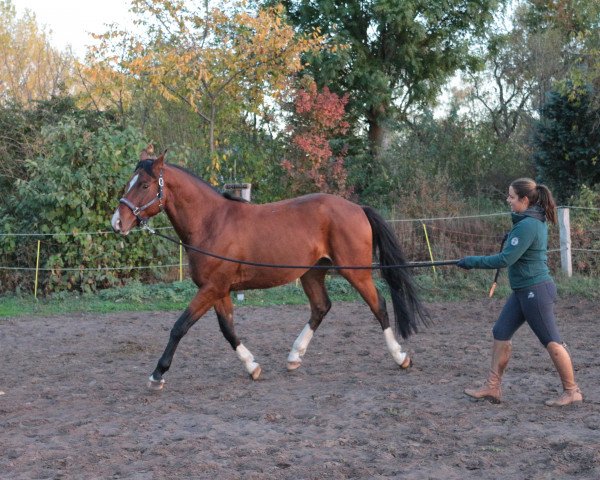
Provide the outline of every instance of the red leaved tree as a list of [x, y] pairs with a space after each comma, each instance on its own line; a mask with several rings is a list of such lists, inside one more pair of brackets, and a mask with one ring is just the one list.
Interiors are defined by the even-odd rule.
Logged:
[[312, 78], [304, 78], [301, 86], [295, 93], [293, 104], [293, 118], [289, 129], [291, 133], [291, 146], [289, 154], [282, 164], [288, 176], [292, 193], [299, 194], [314, 192], [330, 193], [349, 198], [354, 190], [347, 183], [347, 172], [344, 162], [347, 146], [334, 149], [331, 143], [339, 143], [339, 137], [345, 135], [350, 125], [344, 120], [348, 94], [341, 97], [324, 87], [322, 91], [318, 92], [316, 84]]

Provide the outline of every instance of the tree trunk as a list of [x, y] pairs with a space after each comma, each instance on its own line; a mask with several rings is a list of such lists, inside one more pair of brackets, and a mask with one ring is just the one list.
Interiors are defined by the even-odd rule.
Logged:
[[384, 142], [384, 128], [377, 121], [369, 120], [368, 123], [368, 134], [369, 146], [370, 152], [373, 158], [377, 158], [381, 152], [383, 148]]
[[212, 161], [216, 151], [214, 134], [215, 132], [216, 110], [215, 102], [213, 101], [211, 105], [211, 109], [209, 127], [209, 136], [210, 156]]
[[385, 150], [387, 146], [387, 131], [384, 124], [385, 114], [385, 106], [380, 106], [378, 107], [374, 107], [370, 109], [367, 116], [369, 148], [373, 159], [377, 159]]

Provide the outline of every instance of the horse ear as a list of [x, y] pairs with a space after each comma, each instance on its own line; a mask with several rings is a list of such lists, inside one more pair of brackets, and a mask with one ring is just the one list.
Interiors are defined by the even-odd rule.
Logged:
[[141, 154], [140, 155], [140, 159], [141, 161], [150, 159], [154, 158], [154, 148], [153, 144], [148, 144], [146, 148], [142, 150]]
[[154, 160], [153, 165], [153, 170], [155, 171], [161, 171], [164, 165], [164, 160], [167, 150], [164, 150], [159, 157]]

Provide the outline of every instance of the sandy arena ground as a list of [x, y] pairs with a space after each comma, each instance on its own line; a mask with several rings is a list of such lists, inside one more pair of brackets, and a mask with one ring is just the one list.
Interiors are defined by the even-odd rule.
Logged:
[[586, 398], [585, 403], [556, 410], [545, 406], [543, 401], [558, 394], [561, 385], [547, 354], [526, 325], [514, 338], [514, 353], [505, 378], [503, 404], [470, 401], [462, 391], [484, 379], [489, 363], [491, 326], [504, 302], [501, 298], [474, 302], [427, 304], [435, 323], [402, 344], [413, 354], [414, 367], [402, 372], [387, 352], [381, 330], [364, 303], [336, 303], [311, 343], [301, 368], [293, 373], [286, 372], [286, 356], [308, 317], [308, 307], [241, 307], [236, 310], [236, 331], [264, 369], [260, 380], [253, 382], [221, 334], [213, 312], [201, 319], [181, 342], [162, 393], [147, 391], [145, 382], [161, 354], [178, 312], [64, 316], [60, 317], [0, 319], [0, 356], [3, 366], [0, 388], [0, 478], [5, 479], [299, 479], [393, 478], [404, 479], [600, 479], [600, 308], [595, 302], [573, 298], [561, 298], [557, 310], [559, 328], [573, 355], [577, 378]]

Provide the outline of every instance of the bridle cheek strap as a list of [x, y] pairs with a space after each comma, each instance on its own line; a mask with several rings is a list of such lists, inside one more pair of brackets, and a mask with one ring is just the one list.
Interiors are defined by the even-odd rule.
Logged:
[[163, 198], [163, 193], [164, 181], [161, 170], [159, 177], [158, 182], [158, 191], [156, 196], [151, 200], [142, 206], [135, 206], [131, 201], [124, 197], [119, 200], [119, 203], [124, 205], [128, 207], [141, 225], [145, 224], [148, 220], [148, 217], [144, 218], [140, 214], [158, 201], [161, 212], [163, 210], [163, 206], [162, 202]]

